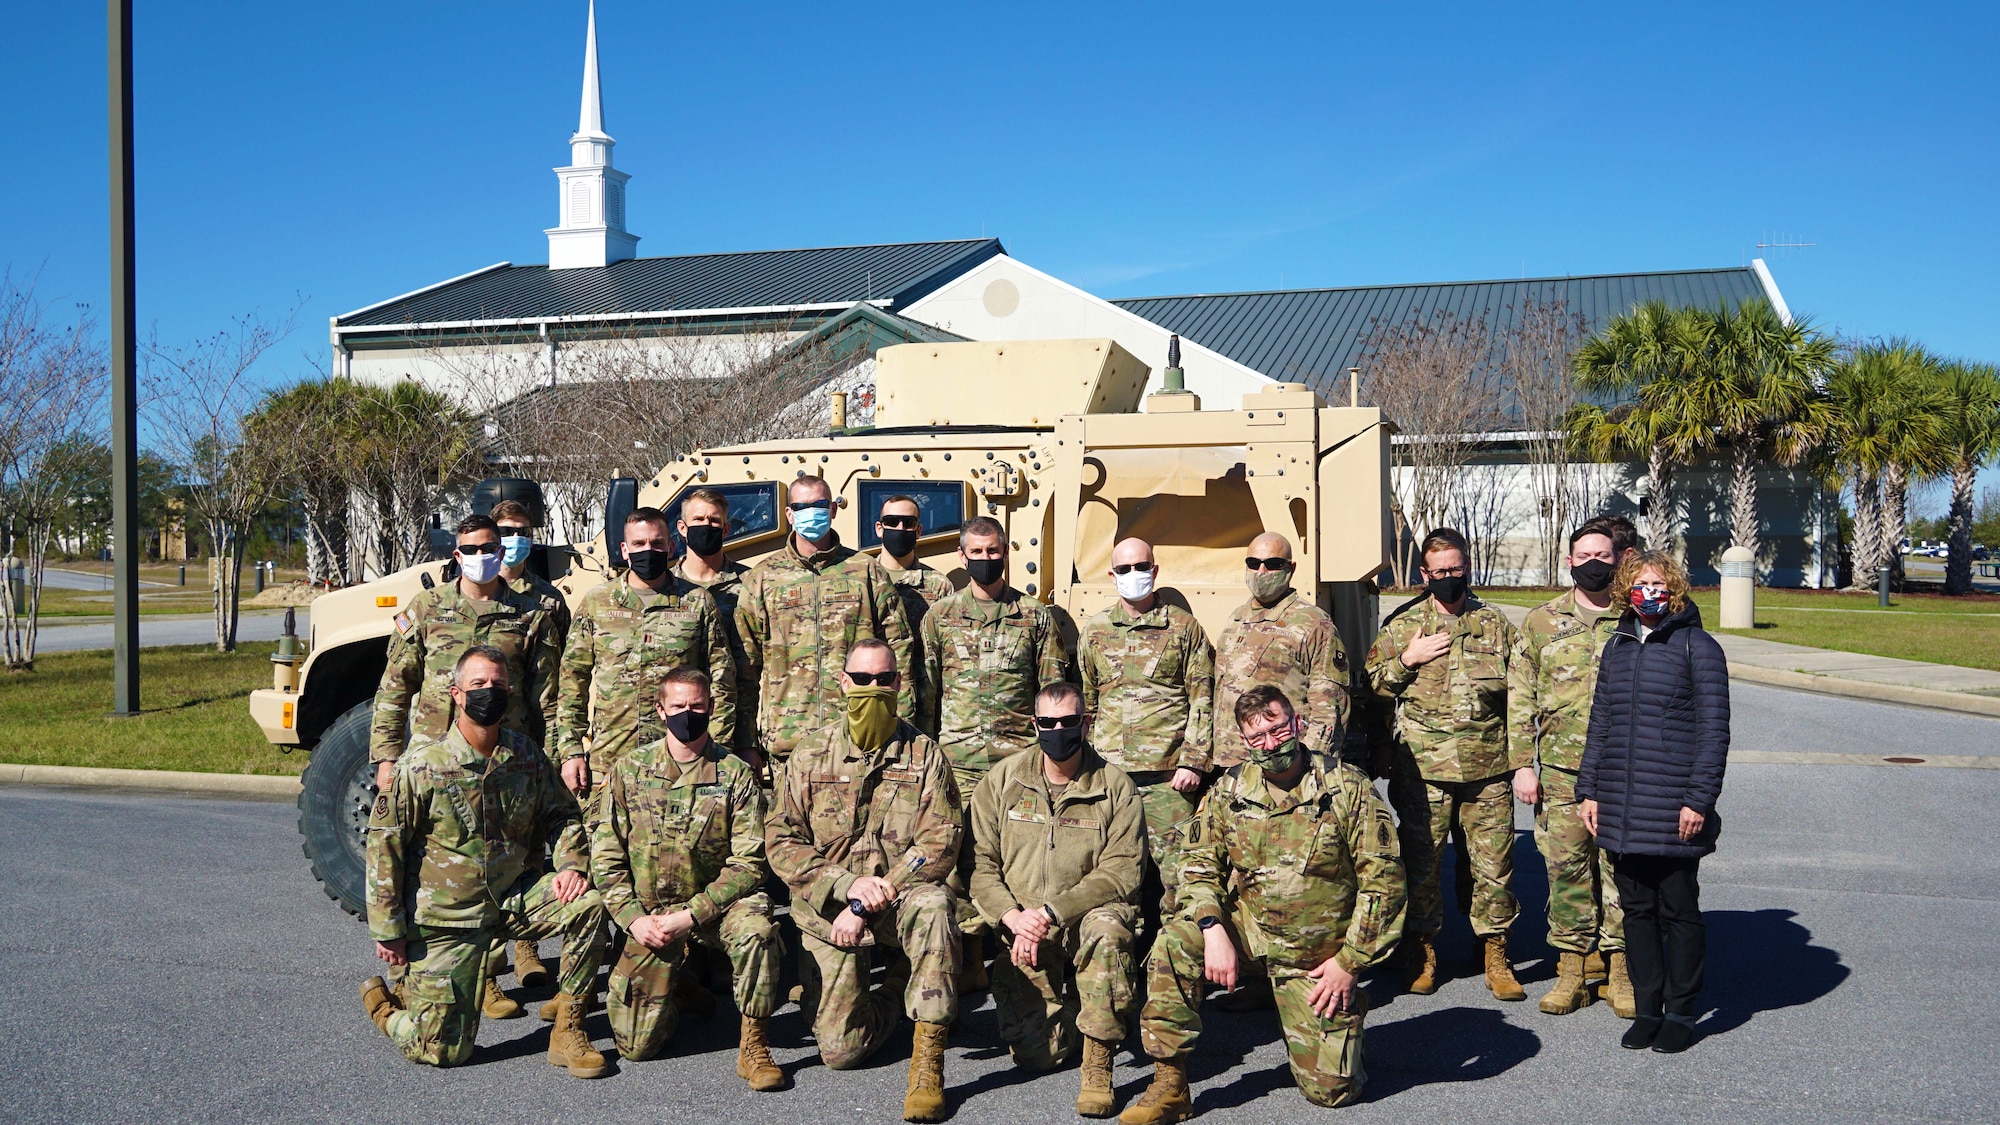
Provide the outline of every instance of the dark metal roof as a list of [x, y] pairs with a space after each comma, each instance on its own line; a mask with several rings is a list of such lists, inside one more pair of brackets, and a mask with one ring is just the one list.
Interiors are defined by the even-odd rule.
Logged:
[[901, 308], [1004, 250], [997, 237], [948, 241], [641, 258], [605, 266], [552, 270], [545, 265], [505, 266], [480, 272], [337, 318], [337, 327], [431, 324], [470, 321], [512, 321], [697, 310], [793, 308], [886, 299], [892, 308]]
[[1766, 295], [1752, 268], [1741, 268], [1550, 278], [1192, 295], [1117, 300], [1114, 304], [1274, 379], [1305, 382], [1326, 393], [1349, 367], [1362, 366], [1369, 337], [1377, 328], [1445, 315], [1482, 321], [1496, 334], [1510, 325], [1520, 308], [1562, 301], [1590, 333], [1639, 303], [1658, 298], [1672, 305], [1709, 307]]

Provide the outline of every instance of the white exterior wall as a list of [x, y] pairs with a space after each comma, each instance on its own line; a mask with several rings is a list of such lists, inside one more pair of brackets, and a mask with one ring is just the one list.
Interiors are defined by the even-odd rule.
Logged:
[[[386, 387], [409, 378], [430, 389], [446, 393], [473, 410], [484, 410], [515, 395], [551, 382], [551, 363], [557, 380], [570, 381], [592, 379], [594, 368], [614, 361], [605, 351], [630, 346], [637, 354], [621, 358], [644, 372], [656, 372], [663, 377], [717, 377], [771, 355], [804, 332], [800, 331], [769, 333], [640, 336], [610, 342], [582, 341], [553, 345], [541, 341], [456, 347], [353, 348], [335, 367], [357, 381]], [[474, 378], [489, 383], [485, 387], [468, 386]], [[506, 386], [491, 385], [504, 379]]]
[[[1170, 333], [1162, 327], [1007, 256], [1000, 254], [898, 312], [902, 315], [978, 341], [1093, 338], [1109, 337], [1152, 368], [1146, 394], [1161, 390]], [[1238, 410], [1243, 395], [1257, 393], [1273, 380], [1250, 368], [1183, 338], [1181, 354], [1187, 389], [1202, 397], [1204, 409]]]

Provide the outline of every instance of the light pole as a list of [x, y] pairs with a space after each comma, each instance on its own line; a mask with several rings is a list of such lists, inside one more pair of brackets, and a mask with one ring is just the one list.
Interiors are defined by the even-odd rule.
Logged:
[[137, 421], [134, 214], [132, 59], [132, 0], [108, 0], [109, 152], [111, 279], [111, 353], [114, 658], [114, 715], [137, 715], [140, 710], [139, 638], [138, 634]]

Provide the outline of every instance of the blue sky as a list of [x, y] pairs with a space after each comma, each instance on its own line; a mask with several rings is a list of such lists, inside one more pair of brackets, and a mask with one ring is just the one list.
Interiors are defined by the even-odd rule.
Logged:
[[[649, 254], [998, 235], [1020, 259], [1105, 296], [1728, 266], [1765, 255], [1792, 307], [1846, 333], [1912, 335], [1946, 352], [2000, 361], [1996, 290], [2000, 18], [1991, 6], [1383, 6], [971, 5], [893, 6], [685, 5], [604, 0], [599, 13], [607, 124], [631, 183], [628, 221]], [[298, 332], [271, 364], [274, 379], [325, 361], [325, 317], [490, 263], [545, 261], [555, 182], [576, 117], [584, 16], [583, 1], [316, 5], [140, 0], [138, 55], [140, 315], [171, 340], [223, 328], [234, 314], [302, 305]], [[0, 181], [0, 264], [39, 274], [44, 296], [103, 305], [106, 281], [103, 5], [15, 5], [0, 52], [0, 103], [12, 141]], [[1781, 234], [1816, 247], [1758, 252], [1754, 243]]]

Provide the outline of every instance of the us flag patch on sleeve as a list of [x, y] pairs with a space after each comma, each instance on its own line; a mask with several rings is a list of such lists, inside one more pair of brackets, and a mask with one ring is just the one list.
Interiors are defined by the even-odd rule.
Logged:
[[398, 613], [391, 619], [399, 633], [406, 634], [409, 632], [411, 625], [410, 619], [407, 613]]

